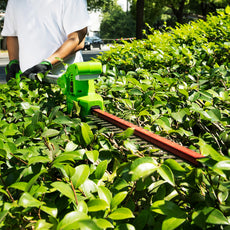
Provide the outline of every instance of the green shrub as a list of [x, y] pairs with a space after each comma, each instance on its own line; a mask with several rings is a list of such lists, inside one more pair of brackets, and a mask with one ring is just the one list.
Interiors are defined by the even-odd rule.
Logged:
[[[172, 159], [165, 160], [154, 156], [155, 149], [143, 149], [129, 138], [133, 131], [129, 129], [121, 134], [114, 135], [78, 117], [74, 113], [69, 116], [66, 112], [65, 98], [58, 87], [31, 80], [22, 80], [18, 86], [14, 79], [0, 87], [0, 229], [7, 229], [139, 229], [173, 229], [229, 229], [230, 221], [230, 201], [229, 192], [230, 160], [228, 156], [229, 142], [229, 67], [228, 63], [229, 47], [229, 7], [225, 14], [209, 18], [207, 22], [200, 22], [184, 26], [166, 33], [155, 32], [149, 39], [119, 46], [101, 57], [104, 64], [104, 75], [97, 81], [97, 89], [104, 98], [107, 111], [125, 118], [159, 134], [187, 145], [195, 150], [199, 148], [202, 154], [208, 156], [201, 161], [203, 167], [196, 168], [186, 163], [179, 163]], [[207, 34], [195, 33], [204, 29], [208, 29]]]
[[230, 135], [229, 104], [230, 97], [229, 96], [230, 66], [229, 62], [230, 54], [230, 23], [229, 8], [226, 8], [226, 12], [216, 16], [211, 16], [205, 21], [192, 22], [191, 24], [182, 25], [175, 29], [171, 29], [166, 32], [153, 31], [153, 35], [149, 35], [147, 40], [135, 41], [131, 44], [126, 42], [122, 45], [118, 45], [98, 58], [105, 64], [104, 76], [98, 82], [98, 92], [103, 95], [107, 106], [107, 110], [119, 116], [127, 119], [152, 131], [171, 138], [195, 149], [199, 148], [198, 139], [202, 138], [210, 145], [223, 154], [228, 155], [229, 144], [228, 137]]

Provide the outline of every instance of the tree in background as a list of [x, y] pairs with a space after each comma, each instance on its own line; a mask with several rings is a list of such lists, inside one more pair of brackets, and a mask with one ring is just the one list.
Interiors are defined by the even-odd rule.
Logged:
[[113, 7], [113, 5], [116, 5], [117, 4], [117, 0], [87, 0], [88, 9], [91, 11], [97, 11], [99, 10], [103, 12], [107, 11]]
[[6, 6], [8, 0], [0, 0], [0, 10], [5, 10]]
[[[151, 27], [156, 28], [160, 28], [166, 21], [169, 26], [173, 26], [177, 23], [181, 23], [188, 22], [188, 20], [193, 20], [197, 18], [201, 18], [205, 19], [209, 13], [215, 13], [218, 9], [222, 8], [223, 9], [229, 4], [229, 0], [127, 0], [131, 5], [131, 11], [133, 18], [133, 20], [128, 11], [126, 15], [120, 10], [117, 9], [117, 0], [87, 0], [88, 8], [91, 11], [95, 11], [99, 10], [103, 12], [104, 19], [103, 20], [104, 25], [101, 26], [102, 32], [107, 38], [111, 32], [116, 27], [115, 34], [114, 32], [112, 37], [120, 37], [128, 37], [133, 36], [133, 32], [136, 33], [136, 38], [141, 40], [142, 36], [142, 32], [145, 27], [145, 24], [148, 23]], [[0, 0], [0, 9], [4, 11], [8, 0]], [[136, 22], [136, 28], [133, 29], [134, 19]], [[112, 24], [109, 27], [109, 23], [114, 23]], [[113, 24], [119, 24], [116, 26]], [[106, 33], [105, 29], [108, 31]]]
[[137, 24], [136, 33], [138, 39], [142, 38], [142, 32], [145, 27], [145, 23], [149, 24], [152, 28], [160, 28], [166, 21], [169, 26], [173, 26], [177, 23], [185, 23], [191, 20], [201, 18], [205, 19], [209, 13], [216, 13], [218, 9], [223, 9], [229, 4], [229, 0], [132, 0], [131, 5], [131, 11], [134, 17], [136, 17], [136, 26]]
[[108, 11], [103, 13], [103, 18], [101, 22], [100, 29], [100, 35], [105, 39], [109, 39], [126, 38], [135, 37], [135, 21], [132, 16], [130, 12], [124, 12], [120, 6], [114, 4], [113, 8]]

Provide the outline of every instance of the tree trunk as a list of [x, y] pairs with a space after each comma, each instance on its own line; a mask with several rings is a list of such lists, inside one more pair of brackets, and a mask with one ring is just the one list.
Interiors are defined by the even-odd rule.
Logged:
[[143, 35], [143, 34], [142, 30], [143, 32], [144, 18], [144, 0], [137, 0], [136, 7], [136, 39], [142, 39]]
[[179, 9], [177, 9], [174, 7], [172, 7], [173, 12], [177, 19], [177, 22], [181, 24], [183, 23], [183, 17], [184, 13], [183, 13], [185, 2], [187, 0], [181, 0], [181, 2], [179, 4]]

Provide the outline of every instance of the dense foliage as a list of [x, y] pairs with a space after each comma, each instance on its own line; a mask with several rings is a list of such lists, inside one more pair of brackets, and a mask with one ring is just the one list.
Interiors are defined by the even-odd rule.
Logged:
[[209, 18], [207, 22], [201, 21], [173, 29], [163, 33], [155, 32], [145, 40], [119, 45], [99, 58], [104, 64], [104, 74], [97, 83], [97, 90], [104, 98], [107, 111], [136, 123], [148, 129], [200, 151], [208, 157], [202, 161], [203, 167], [196, 168], [186, 163], [179, 163], [171, 159], [165, 160], [153, 157], [154, 149], [142, 149], [129, 139], [132, 130], [125, 131], [121, 134], [114, 135], [77, 116], [75, 110], [69, 116], [66, 112], [65, 98], [57, 86], [48, 85], [39, 81], [22, 80], [18, 85], [14, 79], [6, 85], [0, 85], [0, 228], [5, 229], [151, 229], [222, 229], [229, 230], [230, 220], [229, 173], [230, 167], [229, 150], [229, 83], [230, 77], [228, 64], [230, 47], [230, 11], [228, 7], [225, 13]]
[[135, 37], [135, 21], [132, 16], [129, 12], [124, 12], [121, 8], [120, 6], [114, 6], [110, 11], [106, 12], [104, 12], [102, 20], [100, 26], [100, 36], [104, 39], [113, 39], [122, 38], [120, 37], [126, 38]]
[[230, 18], [228, 13], [221, 16], [217, 16], [209, 17], [208, 21], [193, 22], [190, 24], [182, 25], [175, 29], [172, 29], [168, 32], [153, 31], [153, 34], [148, 36], [148, 39], [129, 43], [124, 41], [124, 45], [119, 45], [99, 58], [104, 64], [107, 64], [105, 77], [101, 78], [98, 84], [100, 93], [108, 104], [107, 108], [110, 112], [127, 119], [144, 127], [162, 135], [169, 135], [176, 140], [180, 140], [184, 144], [195, 148], [199, 137], [201, 137], [218, 151], [227, 155], [229, 147], [228, 138], [230, 132], [229, 121], [229, 90], [230, 26]]

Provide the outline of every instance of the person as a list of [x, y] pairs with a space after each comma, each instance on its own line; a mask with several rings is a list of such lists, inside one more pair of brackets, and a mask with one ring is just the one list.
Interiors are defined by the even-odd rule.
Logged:
[[55, 74], [60, 76], [65, 67], [60, 60], [64, 60], [64, 63], [70, 64], [83, 61], [82, 55], [80, 50], [84, 48], [84, 40], [87, 33], [87, 29], [89, 20], [89, 16], [87, 10], [87, 4], [86, 0], [9, 0], [7, 5], [2, 33], [2, 36], [7, 37], [7, 46], [9, 57], [9, 63], [6, 67], [7, 74], [6, 79], [7, 81], [21, 70], [23, 76], [28, 77], [31, 73], [35, 74], [40, 73], [45, 74], [50, 71]]

